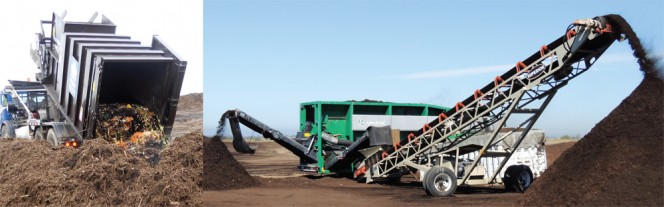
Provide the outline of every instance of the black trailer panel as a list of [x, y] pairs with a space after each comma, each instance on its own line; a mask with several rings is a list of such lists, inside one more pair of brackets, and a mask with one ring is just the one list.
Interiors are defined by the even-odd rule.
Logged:
[[[53, 50], [57, 51], [57, 58], [58, 62], [56, 70], [54, 71], [55, 81], [53, 85], [55, 86], [55, 91], [59, 92], [56, 100], [59, 104], [64, 105], [64, 101], [66, 93], [65, 93], [68, 75], [69, 75], [70, 67], [74, 67], [78, 64], [72, 64], [69, 59], [72, 53], [70, 49], [71, 41], [72, 38], [83, 37], [93, 37], [111, 39], [130, 39], [130, 36], [121, 36], [113, 34], [84, 33], [83, 33], [64, 33], [56, 36], [56, 41]], [[57, 39], [59, 37], [61, 39]]]
[[[73, 123], [77, 128], [88, 129], [85, 125], [86, 121], [83, 117], [87, 117], [87, 112], [89, 103], [88, 99], [92, 85], [90, 84], [90, 71], [94, 67], [92, 63], [82, 62], [80, 66], [85, 72], [85, 74], [79, 78], [77, 93], [78, 93], [74, 100], [67, 110], [67, 115], [75, 122]], [[85, 51], [84, 60], [93, 60], [93, 57], [101, 55], [139, 56], [143, 56], [147, 57], [158, 56], [162, 56], [165, 52], [156, 50], [140, 50], [118, 49], [88, 49], [86, 46]]]
[[170, 135], [175, 118], [181, 89], [183, 83], [184, 77], [186, 70], [187, 62], [185, 61], [166, 44], [159, 36], [155, 35], [153, 38], [151, 45], [156, 50], [161, 50], [165, 52], [165, 56], [173, 58], [173, 61], [169, 63], [169, 69], [170, 71], [167, 82], [167, 96], [168, 104], [164, 110], [164, 116], [168, 119], [161, 123], [165, 126], [164, 132], [167, 136], [171, 136]]
[[51, 21], [41, 21], [42, 27], [50, 25], [51, 27], [37, 34], [39, 47], [35, 54], [41, 56], [36, 61], [42, 71], [37, 74], [39, 81], [43, 84], [61, 115], [53, 123], [61, 123], [72, 128], [73, 133], [56, 135], [63, 138], [93, 138], [96, 113], [100, 104], [123, 103], [138, 104], [144, 106], [156, 114], [164, 127], [164, 135], [170, 137], [187, 62], [170, 49], [159, 37], [154, 35], [151, 46], [144, 46], [127, 36], [115, 34], [116, 26], [104, 16], [101, 23], [87, 22], [65, 22], [62, 17], [54, 14]]
[[133, 45], [140, 45], [140, 41], [121, 38], [102, 38], [91, 36], [87, 37], [67, 37], [68, 46], [66, 54], [68, 54], [67, 61], [68, 67], [64, 68], [63, 76], [65, 77], [62, 87], [64, 90], [64, 94], [61, 94], [61, 98], [65, 98], [61, 102], [63, 106], [68, 106], [66, 114], [71, 117], [76, 116], [72, 114], [71, 108], [75, 103], [75, 99], [77, 99], [77, 88], [80, 87], [81, 80], [85, 73], [84, 68], [80, 67], [82, 60], [76, 57], [78, 47], [76, 45], [83, 43], [109, 43]]
[[[169, 137], [172, 129], [172, 121], [175, 117], [170, 115], [170, 103], [168, 91], [169, 86], [175, 83], [170, 82], [171, 73], [177, 73], [178, 68], [169, 67], [175, 59], [161, 56], [132, 56], [110, 55], [98, 55], [95, 59], [91, 83], [92, 87], [88, 109], [87, 125], [86, 129], [94, 129], [95, 120], [99, 105], [103, 104], [120, 103], [125, 103], [142, 105], [155, 113], [159, 117], [161, 122], [164, 127], [164, 134]], [[86, 137], [91, 138], [95, 135], [88, 133]]]

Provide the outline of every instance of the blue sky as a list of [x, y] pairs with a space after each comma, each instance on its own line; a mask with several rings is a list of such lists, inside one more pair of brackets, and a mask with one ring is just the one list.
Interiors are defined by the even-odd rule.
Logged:
[[[219, 1], [204, 1], [204, 134], [213, 135], [219, 118], [225, 110], [239, 108], [267, 124], [287, 134], [295, 134], [299, 120], [299, 103], [320, 100], [334, 101], [372, 99], [394, 102], [424, 103], [450, 106], [465, 98], [519, 61], [536, 52], [541, 45], [547, 44], [564, 34], [566, 27], [574, 20], [613, 13], [622, 15], [632, 26], [646, 47], [659, 56], [663, 55], [664, 1], [631, 1], [627, 2], [589, 1], [545, 1], [541, 2], [521, 1], [498, 2], [488, 1]], [[535, 126], [546, 131], [551, 138], [563, 135], [583, 136], [625, 98], [638, 84], [642, 78], [627, 42], [615, 42], [590, 70], [577, 78], [559, 92]]]

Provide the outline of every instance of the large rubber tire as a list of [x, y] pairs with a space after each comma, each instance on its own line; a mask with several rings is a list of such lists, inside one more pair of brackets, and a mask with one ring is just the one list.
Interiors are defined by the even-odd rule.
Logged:
[[44, 137], [46, 136], [43, 132], [41, 128], [38, 128], [34, 136], [34, 140], [40, 141], [38, 140], [43, 140], [47, 139]]
[[507, 191], [518, 192], [525, 192], [529, 188], [533, 181], [533, 174], [531, 170], [528, 166], [524, 165], [514, 165], [507, 168], [505, 172], [505, 176], [503, 179], [504, 186]]
[[51, 144], [53, 149], [58, 149], [60, 147], [60, 143], [56, 136], [54, 131], [53, 129], [49, 129], [47, 133], [46, 141], [50, 144]]
[[0, 130], [1, 133], [3, 138], [15, 138], [15, 131], [13, 123], [9, 121], [4, 121], [6, 122], [2, 123], [2, 126]]
[[456, 190], [457, 186], [457, 178], [454, 172], [447, 168], [440, 166], [435, 166], [425, 173], [425, 176], [423, 181], [425, 190], [428, 195], [442, 197], [448, 197], [453, 195]]
[[2, 139], [3, 138], [8, 138], [8, 127], [4, 124], [3, 123], [0, 127], [0, 131]]

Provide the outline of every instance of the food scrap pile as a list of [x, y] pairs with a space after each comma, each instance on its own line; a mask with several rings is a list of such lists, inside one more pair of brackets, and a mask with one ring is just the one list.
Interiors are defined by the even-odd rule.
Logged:
[[147, 108], [136, 104], [121, 104], [116, 103], [112, 104], [104, 104], [100, 106], [96, 122], [95, 132], [97, 136], [109, 141], [125, 147], [130, 147], [135, 144], [142, 145], [161, 145], [163, 141], [163, 127], [156, 115]]

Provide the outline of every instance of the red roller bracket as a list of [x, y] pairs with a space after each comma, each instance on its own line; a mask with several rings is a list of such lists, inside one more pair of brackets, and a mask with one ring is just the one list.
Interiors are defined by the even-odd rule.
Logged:
[[516, 70], [518, 74], [521, 70], [522, 69], [526, 68], [527, 66], [522, 62], [520, 61], [516, 63]]
[[422, 131], [423, 133], [429, 129], [431, 129], [431, 126], [427, 125], [429, 124], [424, 124], [422, 128]]
[[543, 56], [545, 55], [548, 50], [548, 49], [547, 45], [543, 45], [540, 49], [540, 55]]
[[410, 133], [407, 138], [410, 143], [412, 140], [413, 139], [417, 138], [416, 137], [413, 133]]
[[474, 97], [474, 99], [478, 99], [480, 97], [484, 95], [484, 93], [482, 93], [479, 89], [475, 91], [473, 95]]
[[614, 32], [612, 31], [612, 27], [611, 25], [607, 23], [605, 28], [603, 29], [596, 28], [596, 30], [594, 30], [600, 34], [603, 34], [605, 32], [610, 33]]
[[448, 118], [444, 113], [442, 113], [438, 115], [438, 119], [439, 123]]
[[355, 173], [355, 177], [356, 177], [365, 173], [366, 171], [366, 166], [363, 166], [359, 168], [355, 171], [354, 175]]
[[455, 106], [456, 111], [459, 111], [460, 108], [464, 108], [465, 106], [462, 102], [458, 102]]
[[566, 38], [569, 39], [572, 37], [573, 37], [578, 33], [573, 29], [569, 30], [566, 34]]
[[504, 81], [500, 76], [496, 76], [496, 78], [494, 80], [494, 84], [496, 87], [501, 83]]

